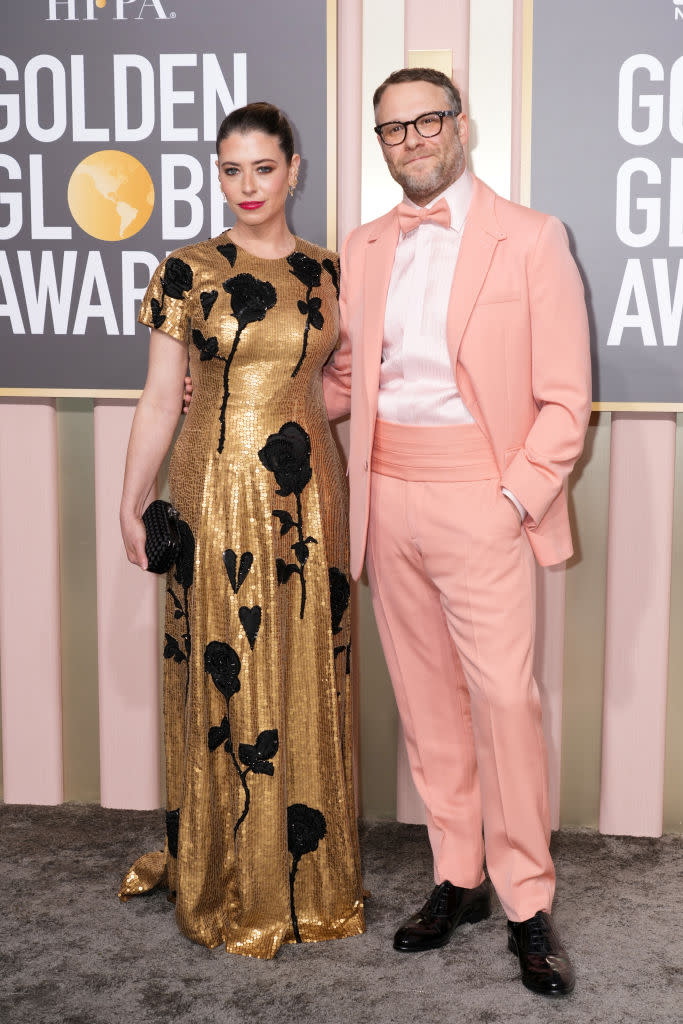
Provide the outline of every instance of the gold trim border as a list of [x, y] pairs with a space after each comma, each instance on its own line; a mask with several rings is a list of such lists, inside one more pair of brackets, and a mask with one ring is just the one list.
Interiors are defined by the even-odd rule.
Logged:
[[337, 98], [338, 47], [337, 12], [337, 0], [326, 0], [326, 47], [327, 89], [326, 96], [327, 146], [326, 150], [327, 218], [326, 244], [328, 249], [336, 250], [337, 246], [337, 115], [338, 104]]
[[[326, 187], [326, 247], [333, 250], [337, 248], [337, 83], [338, 45], [337, 16], [338, 0], [326, 0]], [[0, 387], [0, 398], [63, 398], [124, 399], [138, 399], [143, 390], [127, 389], [12, 388]]]

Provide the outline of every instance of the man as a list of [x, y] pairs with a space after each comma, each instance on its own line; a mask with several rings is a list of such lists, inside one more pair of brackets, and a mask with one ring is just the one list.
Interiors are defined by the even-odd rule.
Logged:
[[581, 282], [560, 221], [501, 199], [466, 169], [468, 126], [457, 91], [447, 77], [431, 69], [405, 69], [391, 75], [375, 92], [376, 133], [390, 174], [404, 189], [404, 201], [388, 214], [353, 231], [344, 244], [341, 265], [341, 339], [333, 364], [325, 369], [325, 395], [331, 419], [351, 411], [350, 468], [351, 574], [360, 576], [365, 556], [376, 618], [399, 709], [414, 779], [426, 806], [436, 885], [426, 904], [398, 928], [393, 947], [406, 953], [442, 946], [461, 922], [477, 922], [490, 914], [489, 884], [483, 872], [482, 820], [488, 872], [508, 918], [508, 946], [519, 958], [524, 985], [538, 992], [560, 996], [574, 988], [574, 972], [549, 918], [554, 889], [546, 769], [538, 692], [532, 674], [534, 596], [531, 551], [542, 566], [566, 560], [572, 549], [563, 485], [581, 451], [590, 410], [588, 326]]

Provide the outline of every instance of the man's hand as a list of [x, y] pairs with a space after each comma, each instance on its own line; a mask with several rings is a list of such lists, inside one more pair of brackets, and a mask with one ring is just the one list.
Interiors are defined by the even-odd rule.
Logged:
[[184, 379], [184, 384], [183, 405], [182, 409], [183, 415], [187, 413], [192, 399], [193, 387], [191, 377], [187, 376]]

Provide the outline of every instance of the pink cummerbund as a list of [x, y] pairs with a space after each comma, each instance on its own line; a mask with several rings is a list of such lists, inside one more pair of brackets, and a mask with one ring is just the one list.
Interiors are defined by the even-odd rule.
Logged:
[[421, 481], [468, 481], [494, 478], [500, 475], [489, 443], [476, 423], [450, 426], [416, 426], [376, 420], [371, 468], [374, 473], [406, 480]]

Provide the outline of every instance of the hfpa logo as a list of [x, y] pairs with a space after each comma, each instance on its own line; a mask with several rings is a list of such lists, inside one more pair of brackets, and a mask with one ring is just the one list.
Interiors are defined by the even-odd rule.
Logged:
[[161, 0], [49, 0], [47, 20], [54, 21], [60, 20], [73, 21], [85, 20], [94, 21], [97, 17], [97, 11], [106, 8], [109, 2], [110, 11], [114, 9], [113, 20], [141, 20], [147, 12], [158, 19], [176, 18], [175, 10], [167, 14], [162, 5]]
[[674, 6], [674, 20], [683, 20], [683, 0], [673, 0]]

